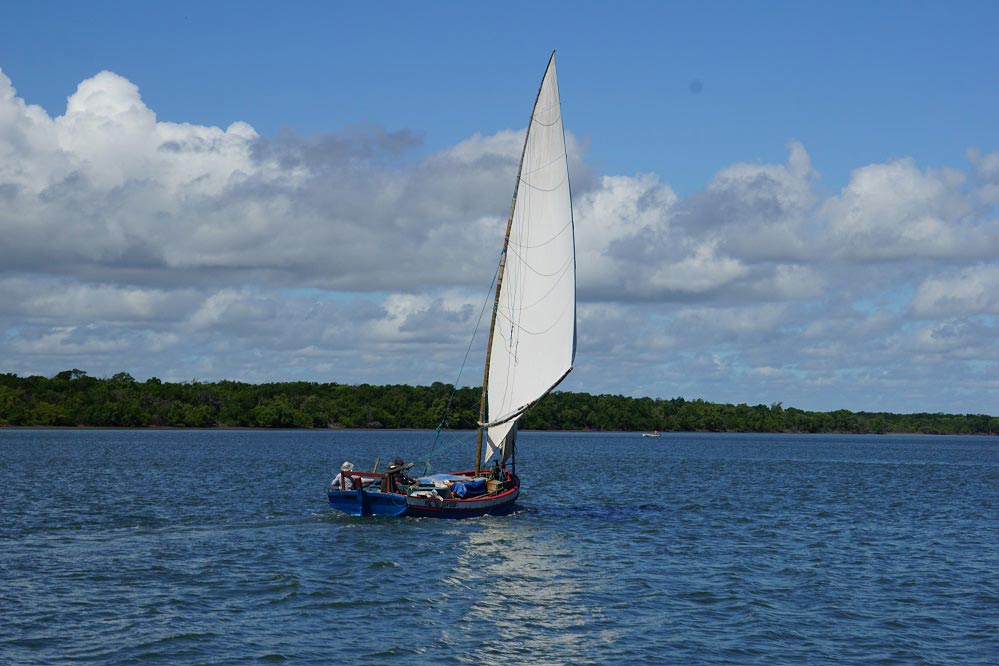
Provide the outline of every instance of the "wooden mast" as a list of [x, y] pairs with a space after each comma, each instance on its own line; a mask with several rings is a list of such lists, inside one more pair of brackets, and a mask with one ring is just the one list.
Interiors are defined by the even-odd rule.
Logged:
[[[479, 423], [486, 423], [486, 414], [488, 383], [491, 354], [503, 277], [505, 270], [508, 246], [521, 178], [523, 165], [534, 116], [547, 74], [555, 57], [555, 51], [553, 50], [541, 81], [531, 113], [523, 147], [508, 218], [503, 246], [498, 267], [495, 294], [487, 345], [480, 403]], [[481, 469], [484, 427], [480, 426], [477, 433], [477, 440], [475, 466], [475, 475], [478, 476]]]

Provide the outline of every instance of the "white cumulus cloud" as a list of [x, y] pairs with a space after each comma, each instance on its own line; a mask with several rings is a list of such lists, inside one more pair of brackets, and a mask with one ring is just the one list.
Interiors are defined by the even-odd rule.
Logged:
[[[134, 82], [106, 70], [82, 81], [59, 116], [20, 99], [11, 81], [0, 71], [0, 355], [8, 372], [51, 374], [70, 367], [178, 379], [227, 377], [252, 381], [295, 379], [421, 383], [453, 380], [494, 274], [525, 129], [470, 136], [451, 146], [423, 155], [421, 131], [360, 124], [306, 137], [287, 130], [266, 138], [240, 120], [222, 127], [160, 121]], [[584, 144], [568, 133], [577, 241], [579, 340], [576, 368], [565, 389], [810, 406], [995, 412], [999, 350], [999, 152], [968, 150], [968, 169], [926, 167], [907, 157], [857, 167], [841, 191], [828, 195], [804, 145], [790, 140], [783, 163], [735, 163], [720, 169], [701, 191], [680, 198], [663, 174], [599, 174], [586, 163]], [[971, 388], [944, 394], [932, 389], [943, 379]], [[482, 340], [468, 364], [481, 362]]]

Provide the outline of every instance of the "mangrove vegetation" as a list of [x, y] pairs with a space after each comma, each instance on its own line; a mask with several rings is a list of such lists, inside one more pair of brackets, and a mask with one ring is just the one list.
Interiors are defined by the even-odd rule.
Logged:
[[[481, 391], [469, 386], [454, 390], [442, 382], [426, 386], [286, 382], [255, 384], [233, 381], [169, 383], [153, 378], [140, 382], [124, 371], [107, 378], [91, 377], [85, 372], [74, 368], [50, 377], [0, 374], [0, 426], [344, 428], [437, 428], [447, 410], [446, 427], [458, 429], [475, 428]], [[773, 404], [717, 404], [702, 400], [641, 398], [556, 391], [537, 404], [522, 422], [522, 428], [548, 430], [637, 431], [641, 430], [733, 432], [995, 434], [999, 431], [999, 417], [972, 414], [853, 412], [845, 410], [814, 412]]]

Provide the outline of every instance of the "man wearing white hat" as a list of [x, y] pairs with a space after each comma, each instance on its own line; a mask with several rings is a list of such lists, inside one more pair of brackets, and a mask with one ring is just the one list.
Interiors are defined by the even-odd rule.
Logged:
[[334, 478], [331, 483], [331, 488], [335, 490], [354, 490], [354, 482], [352, 477], [346, 474], [353, 471], [354, 467], [352, 463], [346, 461], [341, 465], [340, 472]]

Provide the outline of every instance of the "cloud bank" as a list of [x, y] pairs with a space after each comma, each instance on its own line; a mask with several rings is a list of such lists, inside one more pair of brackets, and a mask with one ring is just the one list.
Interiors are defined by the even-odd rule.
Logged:
[[[454, 380], [495, 268], [524, 129], [472, 136], [443, 150], [423, 155], [421, 132], [360, 125], [325, 135], [263, 137], [242, 121], [224, 128], [159, 122], [134, 83], [108, 71], [81, 82], [60, 117], [25, 102], [0, 73], [0, 371], [47, 375], [75, 366], [99, 375], [125, 370], [138, 377], [424, 383]], [[702, 191], [682, 199], [656, 174], [598, 175], [584, 162], [583, 143], [569, 135], [578, 261], [580, 337], [577, 367], [566, 389], [753, 403], [778, 401], [806, 408], [999, 413], [999, 153], [970, 149], [966, 170], [921, 167], [906, 157], [855, 168], [842, 191], [827, 195], [804, 145], [790, 141], [783, 164], [733, 164], [719, 171]], [[477, 383], [477, 369], [461, 379]]]

